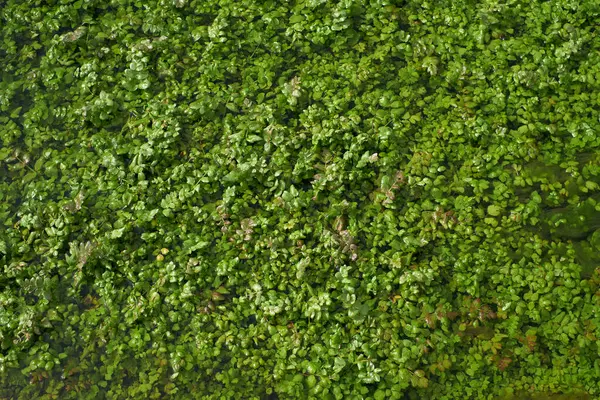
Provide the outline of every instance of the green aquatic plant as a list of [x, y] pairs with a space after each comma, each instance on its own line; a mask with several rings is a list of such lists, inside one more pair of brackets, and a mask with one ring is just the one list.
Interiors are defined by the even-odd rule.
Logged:
[[591, 0], [479, 1], [301, 0], [290, 2], [242, 0], [66, 0], [59, 2], [5, 0], [0, 11], [0, 398], [81, 399], [161, 398], [238, 399], [491, 399], [505, 395], [598, 397], [600, 377], [598, 352], [600, 292], [598, 191], [600, 183], [600, 52], [598, 4]]

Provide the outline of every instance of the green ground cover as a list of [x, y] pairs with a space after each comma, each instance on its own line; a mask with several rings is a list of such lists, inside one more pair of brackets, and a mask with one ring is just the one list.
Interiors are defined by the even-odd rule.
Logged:
[[207, 399], [486, 399], [515, 398], [600, 399], [600, 3], [594, 0], [505, 1], [271, 0], [5, 0], [0, 8], [0, 399], [198, 398]]

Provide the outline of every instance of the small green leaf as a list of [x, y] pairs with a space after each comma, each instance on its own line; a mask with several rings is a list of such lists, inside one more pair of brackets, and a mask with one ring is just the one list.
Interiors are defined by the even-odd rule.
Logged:
[[22, 178], [22, 181], [25, 183], [27, 183], [33, 180], [37, 174], [36, 172], [32, 171], [31, 171]]
[[40, 157], [36, 162], [34, 166], [34, 170], [39, 171], [43, 165], [45, 161], [46, 160], [42, 157]]
[[125, 230], [125, 227], [117, 229], [116, 229], [110, 232], [109, 236], [112, 239], [116, 239], [122, 237]]
[[377, 400], [382, 400], [386, 399], [386, 392], [380, 389], [374, 393], [374, 399]]
[[381, 182], [381, 186], [380, 184], [381, 189], [385, 190], [389, 190], [391, 186], [391, 178], [388, 176], [386, 175], [382, 177]]
[[215, 291], [221, 294], [230, 294], [230, 292], [223, 286], [221, 286]]
[[496, 205], [489, 205], [487, 209], [488, 214], [492, 216], [496, 216], [500, 215], [500, 207]]
[[263, 140], [263, 138], [257, 135], [249, 135], [247, 138], [247, 140], [248, 142], [253, 143], [258, 142]]
[[596, 182], [588, 181], [585, 182], [585, 187], [589, 190], [594, 190], [598, 188], [599, 186]]
[[2, 161], [6, 159], [10, 155], [12, 151], [10, 148], [6, 147], [2, 148], [0, 148], [0, 161]]
[[485, 217], [484, 220], [485, 223], [495, 227], [496, 226], [498, 225], [498, 221], [494, 218]]
[[295, 24], [295, 23], [299, 23], [305, 20], [305, 17], [301, 15], [293, 15], [290, 19], [290, 23]]

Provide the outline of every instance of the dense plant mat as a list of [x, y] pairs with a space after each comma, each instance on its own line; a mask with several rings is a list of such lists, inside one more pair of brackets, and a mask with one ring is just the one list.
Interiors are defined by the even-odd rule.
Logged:
[[591, 399], [600, 397], [600, 5], [596, 0], [410, 1], [128, 0], [5, 1], [0, 5], [0, 399], [196, 398], [211, 399], [472, 399], [528, 398]]

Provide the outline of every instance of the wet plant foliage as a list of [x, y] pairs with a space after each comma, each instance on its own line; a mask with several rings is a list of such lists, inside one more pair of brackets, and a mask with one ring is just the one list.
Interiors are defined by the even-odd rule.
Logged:
[[146, 0], [5, 0], [0, 7], [0, 398], [11, 399], [395, 399], [598, 398], [600, 387], [600, 3], [593, 0], [394, 1], [390, 0]]

